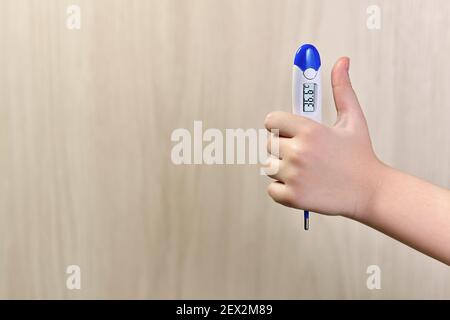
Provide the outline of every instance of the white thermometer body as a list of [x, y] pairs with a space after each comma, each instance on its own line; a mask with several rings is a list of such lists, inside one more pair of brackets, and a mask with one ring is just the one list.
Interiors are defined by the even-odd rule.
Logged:
[[[299, 115], [309, 118], [318, 122], [321, 122], [322, 118], [322, 105], [321, 74], [320, 70], [321, 64], [320, 56], [317, 50], [313, 45], [305, 44], [298, 49], [295, 56], [293, 70], [292, 96], [293, 108], [293, 113]], [[304, 213], [304, 229], [309, 230], [309, 212], [305, 210]]]

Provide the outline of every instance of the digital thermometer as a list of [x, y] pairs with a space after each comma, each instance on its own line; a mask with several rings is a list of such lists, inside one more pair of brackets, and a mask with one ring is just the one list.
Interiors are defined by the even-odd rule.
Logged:
[[[293, 70], [292, 96], [293, 108], [294, 114], [304, 116], [321, 123], [322, 114], [321, 109], [322, 98], [321, 95], [321, 76], [320, 72], [321, 62], [318, 50], [312, 44], [303, 44], [297, 51], [295, 55]], [[309, 230], [309, 211], [305, 210], [304, 213], [304, 229]]]

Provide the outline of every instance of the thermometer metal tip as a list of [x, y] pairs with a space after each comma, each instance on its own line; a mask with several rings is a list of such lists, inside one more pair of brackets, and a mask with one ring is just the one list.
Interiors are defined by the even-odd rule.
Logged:
[[309, 211], [305, 210], [304, 213], [304, 230], [309, 230]]

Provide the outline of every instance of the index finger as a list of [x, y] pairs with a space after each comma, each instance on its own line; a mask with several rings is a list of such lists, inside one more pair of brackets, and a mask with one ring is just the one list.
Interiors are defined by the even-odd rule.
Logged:
[[311, 120], [301, 116], [295, 115], [291, 113], [279, 111], [275, 111], [277, 112], [272, 112], [267, 115], [265, 121], [265, 126], [268, 131], [271, 131], [275, 129], [279, 129], [279, 135], [283, 137], [290, 138], [295, 136], [299, 131], [299, 127], [301, 127], [308, 124]]

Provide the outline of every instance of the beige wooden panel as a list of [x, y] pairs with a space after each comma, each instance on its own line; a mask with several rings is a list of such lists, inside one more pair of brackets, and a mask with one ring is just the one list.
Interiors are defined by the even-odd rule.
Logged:
[[[366, 9], [373, 1], [175, 0], [1, 0], [0, 13], [0, 298], [450, 298], [450, 268], [360, 224], [340, 218], [312, 216], [312, 231], [302, 232], [300, 213], [273, 203], [266, 195], [267, 178], [259, 175], [258, 166], [175, 166], [170, 160], [172, 130], [182, 127], [192, 130], [193, 120], [202, 120], [205, 128], [261, 128], [265, 114], [273, 109], [290, 110], [290, 77], [293, 52], [300, 43], [313, 42], [320, 48], [323, 62], [325, 122], [332, 125], [335, 115], [329, 84], [330, 67], [341, 54], [352, 57], [351, 76], [368, 119], [376, 151], [385, 162], [444, 187], [450, 188], [450, 63], [450, 1], [376, 1], [382, 11], [381, 30], [366, 29]], [[67, 291], [65, 268], [72, 263], [82, 267], [82, 290]], [[382, 269], [382, 290], [369, 291], [366, 287], [366, 268], [375, 263]], [[66, 29], [66, 7], [77, 3], [82, 9], [82, 30]]]

